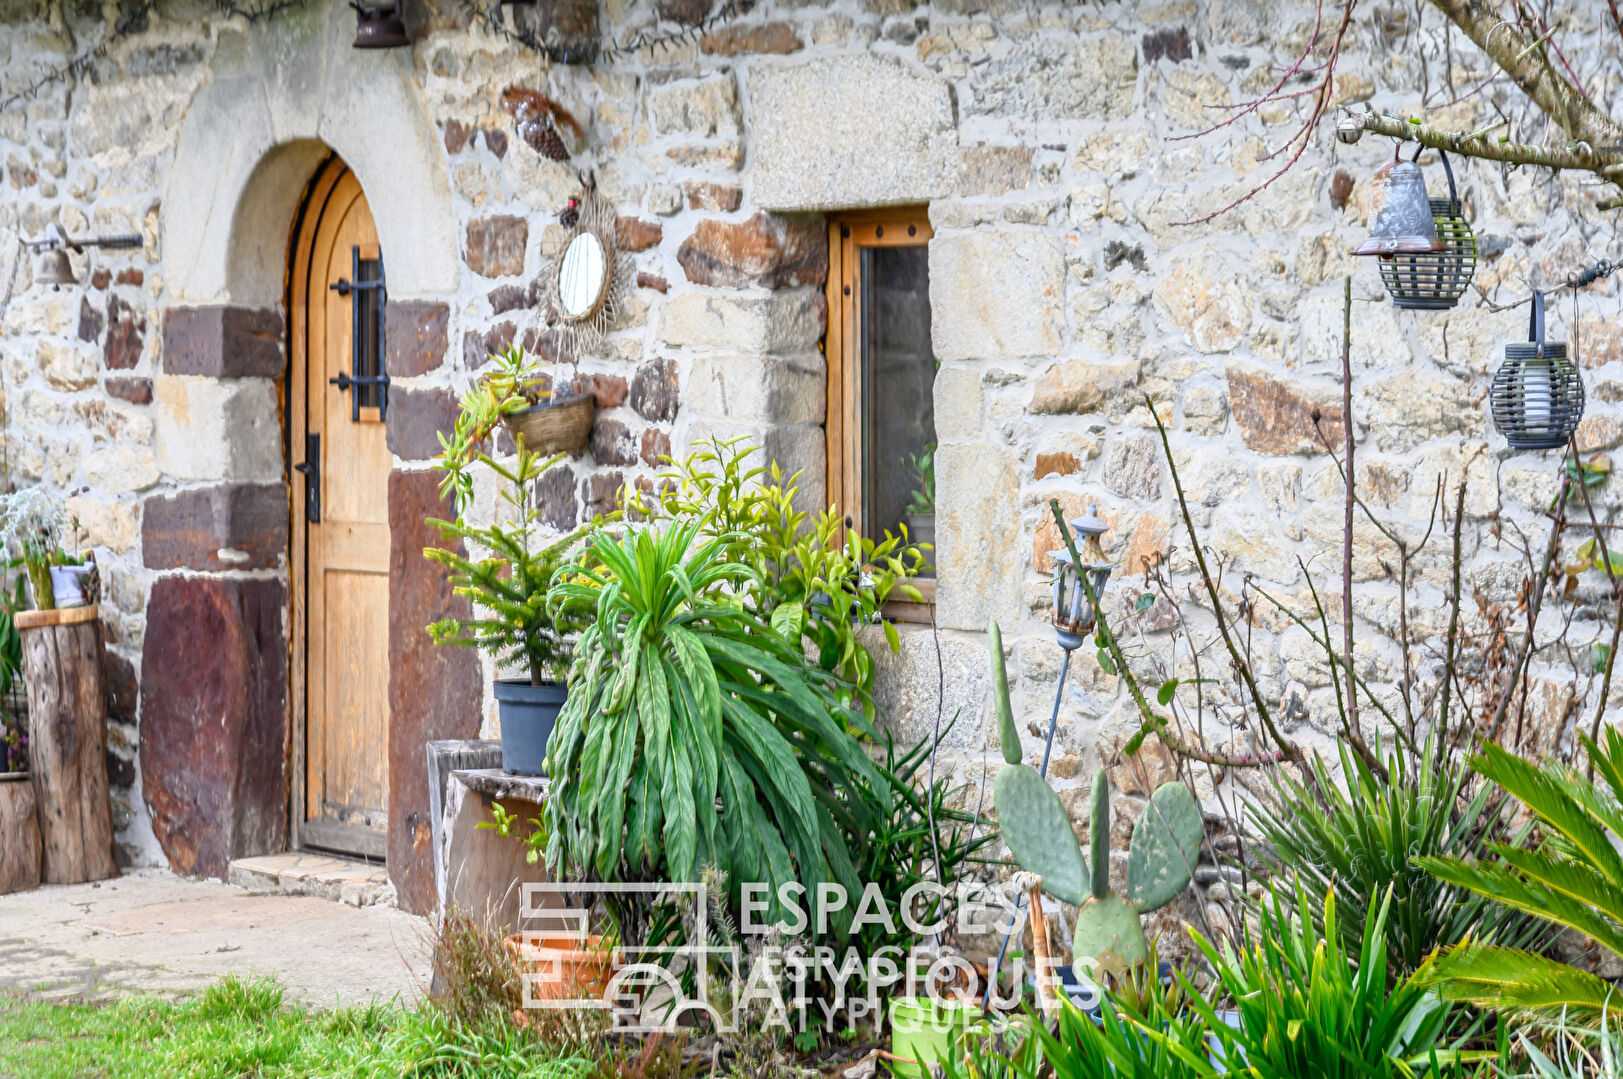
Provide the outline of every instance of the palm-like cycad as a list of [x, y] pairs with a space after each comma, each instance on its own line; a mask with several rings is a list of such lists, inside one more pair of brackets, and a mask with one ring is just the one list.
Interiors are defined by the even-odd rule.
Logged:
[[[1582, 745], [1602, 783], [1592, 783], [1554, 763], [1539, 767], [1489, 742], [1472, 762], [1477, 771], [1526, 805], [1537, 817], [1547, 836], [1537, 848], [1495, 844], [1500, 863], [1442, 858], [1419, 858], [1416, 862], [1440, 878], [1557, 925], [1579, 931], [1619, 956], [1623, 956], [1623, 799], [1623, 734], [1608, 728], [1600, 745], [1585, 737]], [[1618, 1006], [1619, 995], [1611, 983], [1586, 971], [1533, 952], [1468, 942], [1431, 958], [1421, 970], [1421, 977], [1436, 984], [1449, 997], [1533, 1017], [1591, 1020]]]

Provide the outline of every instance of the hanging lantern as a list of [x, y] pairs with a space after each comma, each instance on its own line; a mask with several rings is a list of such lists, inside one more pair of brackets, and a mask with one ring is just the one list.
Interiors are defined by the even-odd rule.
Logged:
[[[1067, 548], [1049, 552], [1054, 565], [1054, 611], [1053, 618], [1059, 645], [1068, 652], [1078, 648], [1094, 627], [1096, 619], [1086, 591], [1080, 586], [1076, 567]], [[1096, 506], [1090, 505], [1087, 514], [1070, 522], [1071, 531], [1078, 538], [1078, 553], [1083, 560], [1081, 568], [1087, 573], [1095, 595], [1100, 595], [1114, 566], [1106, 560], [1100, 542], [1100, 537], [1109, 527], [1096, 515]]]
[[1444, 245], [1438, 235], [1420, 165], [1402, 161], [1395, 157], [1378, 169], [1372, 178], [1370, 236], [1352, 253], [1362, 256], [1373, 255], [1388, 258], [1400, 253], [1417, 254], [1442, 250]]
[[1410, 309], [1445, 310], [1455, 306], [1472, 279], [1477, 260], [1477, 244], [1473, 231], [1462, 215], [1455, 180], [1446, 152], [1438, 150], [1450, 188], [1448, 199], [1429, 199], [1430, 214], [1443, 247], [1439, 250], [1413, 254], [1399, 253], [1383, 259], [1378, 264], [1382, 279], [1396, 306]]
[[1528, 343], [1507, 344], [1505, 361], [1495, 376], [1489, 395], [1494, 426], [1515, 449], [1546, 449], [1564, 446], [1582, 419], [1585, 397], [1581, 376], [1567, 353], [1566, 343], [1547, 343], [1544, 339], [1544, 299], [1542, 291], [1534, 291]]
[[350, 5], [357, 12], [357, 33], [353, 44], [353, 48], [364, 49], [405, 47], [411, 45], [411, 39], [402, 19], [402, 0], [350, 0]]

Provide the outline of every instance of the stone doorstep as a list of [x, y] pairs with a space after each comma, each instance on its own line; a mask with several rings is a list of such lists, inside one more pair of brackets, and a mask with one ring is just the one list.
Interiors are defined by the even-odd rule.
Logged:
[[236, 859], [230, 863], [228, 881], [257, 894], [301, 895], [322, 898], [356, 907], [379, 905], [396, 907], [395, 887], [389, 882], [386, 866], [308, 851], [294, 851], [281, 854]]

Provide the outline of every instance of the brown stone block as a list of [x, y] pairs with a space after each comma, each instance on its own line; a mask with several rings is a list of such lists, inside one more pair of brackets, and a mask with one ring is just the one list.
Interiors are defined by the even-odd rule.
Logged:
[[231, 859], [277, 852], [286, 846], [288, 814], [288, 749], [286, 587], [279, 581], [165, 575], [154, 584], [147, 610], [142, 664], [140, 760], [143, 792], [157, 837], [173, 869], [182, 875], [224, 878]]
[[153, 398], [153, 385], [151, 379], [131, 377], [110, 377], [104, 380], [104, 388], [110, 396], [121, 399], [133, 404], [141, 405], [150, 404]]
[[142, 355], [147, 321], [128, 303], [114, 295], [108, 299], [108, 326], [104, 348], [105, 365], [110, 369], [127, 369], [135, 367]]
[[424, 627], [436, 618], [469, 616], [469, 601], [453, 595], [442, 570], [422, 556], [424, 547], [444, 545], [438, 529], [426, 523], [427, 518], [451, 518], [454, 509], [439, 494], [439, 476], [435, 471], [393, 471], [387, 488], [390, 534], [389, 681], [389, 795], [388, 866], [402, 909], [427, 914], [436, 904], [435, 874], [430, 839], [428, 779], [425, 766], [425, 743], [432, 740], [474, 738], [479, 731], [482, 690], [478, 657], [471, 649], [433, 645]]
[[640, 454], [642, 461], [650, 466], [657, 467], [666, 464], [671, 451], [671, 442], [668, 434], [656, 428], [647, 428], [643, 433], [641, 440]]
[[391, 377], [410, 377], [424, 374], [439, 367], [447, 356], [449, 308], [445, 303], [425, 301], [392, 301], [385, 306], [386, 369]]
[[224, 484], [146, 499], [142, 516], [142, 563], [149, 569], [236, 570], [277, 568], [288, 546], [288, 497], [282, 484]]
[[791, 219], [759, 212], [744, 222], [731, 223], [713, 219], [703, 220], [678, 250], [677, 259], [690, 281], [705, 285], [735, 287], [762, 286], [772, 289], [825, 282], [828, 270], [827, 232], [818, 219]]
[[274, 311], [222, 306], [170, 308], [164, 313], [162, 330], [163, 342], [163, 369], [167, 374], [219, 377], [256, 377], [279, 378], [286, 367], [282, 346], [284, 323], [281, 315]]
[[739, 185], [709, 181], [690, 181], [683, 183], [689, 207], [693, 209], [728, 212], [737, 210], [742, 200], [742, 189]]
[[1248, 448], [1264, 454], [1277, 455], [1323, 452], [1326, 446], [1339, 447], [1344, 438], [1341, 405], [1327, 393], [1317, 400], [1314, 395], [1263, 372], [1230, 367], [1226, 372], [1230, 410], [1241, 431], [1243, 441]]
[[625, 424], [617, 420], [600, 417], [594, 423], [590, 434], [589, 449], [593, 457], [599, 464], [623, 466], [635, 465], [638, 460], [638, 447]]
[[631, 407], [646, 419], [652, 421], [669, 421], [675, 418], [679, 403], [679, 379], [675, 361], [668, 359], [656, 359], [640, 367], [632, 380], [629, 396]]
[[481, 276], [491, 278], [513, 276], [523, 272], [528, 238], [528, 223], [525, 218], [514, 215], [497, 215], [469, 221], [466, 232], [465, 260], [472, 271]]
[[803, 48], [801, 40], [790, 25], [781, 21], [755, 26], [725, 26], [705, 35], [701, 40], [701, 49], [704, 53], [730, 56], [744, 54], [790, 54]]
[[625, 251], [636, 253], [651, 249], [659, 244], [663, 237], [663, 226], [657, 222], [650, 222], [631, 217], [622, 217], [617, 220], [616, 229], [618, 242]]
[[449, 435], [453, 429], [460, 407], [457, 395], [451, 390], [442, 388], [414, 389], [391, 386], [386, 424], [386, 443], [391, 452], [405, 461], [428, 460], [442, 453], [437, 434], [443, 432]]

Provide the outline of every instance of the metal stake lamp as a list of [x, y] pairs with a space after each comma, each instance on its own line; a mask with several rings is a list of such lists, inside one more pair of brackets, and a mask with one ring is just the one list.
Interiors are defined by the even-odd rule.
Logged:
[[1563, 342], [1545, 342], [1545, 305], [1542, 291], [1533, 292], [1528, 342], [1506, 345], [1506, 360], [1495, 376], [1489, 393], [1491, 412], [1495, 427], [1515, 449], [1550, 449], [1564, 446], [1582, 419], [1585, 397], [1582, 379]]
[[[1067, 548], [1049, 552], [1054, 568], [1054, 623], [1057, 642], [1065, 653], [1053, 705], [1039, 774], [1045, 778], [1049, 767], [1058, 714], [1073, 652], [1081, 646], [1097, 625], [1095, 610]], [[1098, 517], [1095, 503], [1090, 505], [1086, 514], [1069, 522], [1070, 531], [1080, 539], [1078, 553], [1082, 560], [1081, 571], [1087, 573], [1093, 596], [1100, 597], [1115, 565], [1105, 560], [1100, 538], [1110, 527]], [[991, 977], [997, 979], [1013, 930], [1013, 925], [1004, 935]], [[1023, 893], [1017, 901], [1017, 912], [1026, 899]], [[989, 1009], [991, 994], [989, 985], [986, 1000]]]

